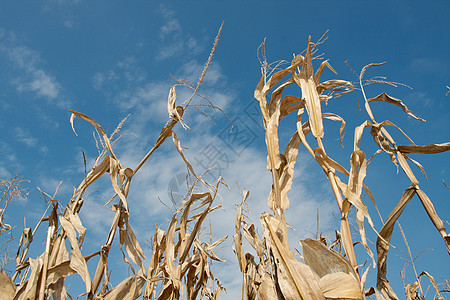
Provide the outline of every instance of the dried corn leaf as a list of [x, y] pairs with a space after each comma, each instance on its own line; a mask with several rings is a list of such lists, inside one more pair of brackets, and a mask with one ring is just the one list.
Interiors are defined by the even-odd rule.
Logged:
[[433, 204], [426, 194], [421, 189], [417, 188], [416, 192], [423, 206], [432, 222], [443, 238], [447, 248], [448, 253], [450, 254], [450, 239], [448, 234], [447, 236], [446, 230], [442, 221], [437, 214]]
[[66, 234], [69, 239], [71, 246], [71, 254], [70, 267], [78, 273], [81, 277], [85, 283], [86, 287], [86, 291], [89, 292], [91, 288], [91, 282], [89, 273], [85, 259], [83, 256], [79, 247], [74, 227], [72, 223], [64, 217], [60, 215], [59, 220], [66, 233]]
[[212, 197], [209, 195], [207, 198], [208, 201], [210, 201], [208, 205], [201, 214], [198, 220], [195, 224], [190, 234], [185, 241], [182, 241], [186, 244], [183, 248], [183, 249], [182, 253], [180, 248], [180, 251], [179, 261], [182, 262], [184, 261], [193, 242], [195, 237], [197, 236], [201, 228], [201, 226], [207, 215], [210, 211], [211, 210], [209, 210], [213, 201]]
[[418, 186], [419, 183], [415, 176], [406, 160], [405, 156], [402, 153], [398, 152], [397, 153], [397, 158], [400, 165], [405, 173], [411, 181], [412, 184], [416, 186]]
[[[126, 229], [120, 229], [120, 246], [125, 248], [128, 255], [135, 264], [140, 267], [139, 275], [145, 275], [145, 269], [143, 262], [141, 258], [146, 259], [139, 244], [130, 226], [126, 220]], [[132, 239], [131, 234], [133, 237]]]
[[246, 262], [245, 258], [245, 254], [242, 245], [242, 235], [241, 231], [242, 225], [244, 221], [243, 208], [245, 202], [249, 195], [249, 191], [243, 191], [242, 193], [242, 197], [243, 199], [241, 203], [238, 207], [238, 209], [236, 214], [235, 227], [236, 234], [234, 234], [233, 239], [233, 249], [237, 256], [239, 265], [240, 266], [240, 270], [244, 275]]
[[15, 294], [15, 287], [13, 282], [4, 270], [0, 271], [0, 294], [3, 300], [4, 299], [13, 299], [13, 298]]
[[356, 280], [359, 278], [349, 261], [337, 252], [329, 249], [322, 243], [319, 241], [311, 239], [306, 239], [299, 242], [302, 246], [305, 262], [320, 278], [328, 274], [342, 272], [349, 274]]
[[16, 290], [15, 300], [16, 299], [20, 300], [31, 299], [37, 299], [38, 297], [38, 293], [39, 281], [41, 277], [41, 274], [43, 265], [43, 261], [41, 257], [39, 257], [36, 259], [29, 258], [30, 264], [31, 273], [29, 278], [27, 282], [25, 290], [21, 293], [19, 297], [18, 297], [17, 293], [20, 292], [20, 289]]
[[405, 190], [401, 198], [396, 206], [391, 212], [385, 224], [382, 228], [377, 239], [378, 266], [377, 283], [377, 287], [387, 299], [399, 299], [395, 293], [392, 289], [386, 277], [387, 270], [387, 266], [386, 262], [390, 244], [389, 243], [391, 239], [395, 223], [398, 219], [409, 202], [416, 193], [416, 189], [413, 185]]
[[106, 172], [109, 171], [110, 163], [110, 156], [106, 156], [99, 165], [93, 167], [92, 169], [77, 188], [72, 199], [73, 204], [77, 204], [76, 203], [80, 198], [82, 194], [86, 189], [89, 185], [96, 181], [99, 178]]
[[279, 300], [283, 299], [283, 296], [279, 294], [277, 290], [276, 285], [273, 279], [268, 273], [264, 272], [262, 276], [261, 277], [261, 282], [257, 291], [257, 293], [258, 299], [263, 300], [274, 300], [279, 299]]
[[269, 219], [270, 215], [264, 214], [261, 219], [264, 230], [264, 235], [266, 240], [269, 244], [276, 266], [276, 281], [285, 299], [324, 299], [321, 292], [317, 281], [314, 274], [308, 266], [294, 259], [293, 254], [280, 240], [275, 230], [271, 224], [271, 220], [276, 220], [272, 218]]
[[145, 279], [138, 276], [134, 275], [127, 278], [105, 295], [103, 299], [105, 300], [128, 299], [132, 300], [136, 299], [142, 295], [143, 287], [145, 283]]
[[331, 273], [326, 275], [320, 279], [319, 284], [323, 294], [327, 299], [364, 299], [363, 295], [360, 289], [360, 284], [352, 276], [347, 273], [341, 272], [337, 272], [335, 273]]
[[177, 96], [176, 93], [175, 86], [172, 86], [169, 92], [167, 107], [168, 111], [169, 117], [171, 117], [176, 114], [175, 104]]
[[350, 82], [343, 80], [330, 80], [320, 83], [316, 82], [318, 94], [321, 95], [325, 90], [332, 89], [332, 92], [338, 92], [335, 96], [337, 97], [352, 91], [353, 90], [353, 86]]
[[120, 166], [119, 162], [115, 159], [111, 157], [109, 161], [110, 161], [110, 165], [109, 169], [111, 180], [112, 185], [116, 194], [120, 197], [121, 201], [124, 206], [126, 211], [128, 211], [128, 205], [126, 197], [123, 191], [119, 185], [117, 181], [117, 178], [119, 174], [119, 170]]
[[213, 187], [213, 186], [203, 180], [203, 179], [196, 175], [196, 174], [192, 166], [184, 154], [183, 151], [180, 141], [177, 136], [174, 132], [171, 132], [174, 144], [177, 150], [178, 151], [189, 170], [192, 175], [199, 181], [206, 185], [206, 186]]
[[338, 115], [331, 113], [323, 113], [323, 118], [329, 119], [329, 120], [341, 122], [341, 125], [339, 131], [339, 138], [342, 148], [343, 146], [342, 141], [344, 137], [344, 135], [343, 135], [346, 123], [344, 119]]
[[279, 169], [281, 162], [279, 146], [278, 131], [279, 117], [280, 111], [278, 105], [277, 108], [266, 123], [266, 132], [265, 139], [267, 147], [268, 152], [267, 163], [267, 170]]
[[75, 135], [77, 135], [77, 134], [74, 128], [74, 124], [73, 122], [75, 118], [75, 117], [79, 117], [90, 123], [92, 125], [100, 132], [102, 136], [106, 146], [108, 150], [111, 154], [113, 158], [117, 159], [113, 151], [110, 143], [110, 139], [108, 137], [106, 133], [100, 125], [93, 119], [82, 113], [71, 110], [68, 110], [72, 113], [70, 118], [70, 122]]
[[295, 81], [300, 87], [302, 91], [302, 96], [305, 100], [305, 105], [309, 118], [312, 134], [317, 138], [323, 138], [324, 134], [321, 107], [321, 103], [317, 89], [317, 86], [314, 80], [313, 75], [313, 70], [311, 54], [311, 37], [309, 37], [307, 49], [300, 72], [298, 75], [293, 71], [292, 75]]
[[[437, 283], [436, 282], [435, 278], [427, 272], [425, 271], [424, 271], [418, 276], [420, 277], [426, 275], [430, 281], [432, 285], [435, 290], [436, 294], [440, 297], [442, 297], [440, 289]], [[437, 299], [441, 299], [439, 298], [434, 298]]]
[[337, 74], [337, 73], [332, 67], [329, 63], [327, 59], [320, 64], [320, 65], [316, 73], [315, 75], [314, 73], [314, 81], [316, 85], [319, 85], [320, 79], [322, 73], [326, 66], [327, 67], [334, 73]]
[[267, 107], [267, 102], [266, 97], [269, 90], [273, 88], [280, 80], [290, 73], [303, 62], [300, 55], [293, 59], [293, 61], [290, 67], [275, 73], [265, 82], [266, 74], [263, 74], [256, 88], [254, 93], [254, 97], [260, 104], [261, 109], [265, 122], [270, 118], [269, 111]]
[[62, 262], [48, 269], [46, 284], [48, 285], [55, 284], [59, 279], [67, 277], [75, 273], [76, 273], [76, 271], [70, 267], [70, 260], [69, 260]]
[[415, 153], [421, 153], [428, 154], [445, 152], [450, 150], [450, 142], [446, 142], [448, 143], [436, 144], [430, 144], [425, 146], [411, 145], [400, 145], [398, 146], [398, 150], [404, 154]]
[[378, 96], [367, 100], [368, 103], [375, 101], [383, 101], [397, 106], [401, 108], [406, 113], [416, 119], [425, 122], [425, 120], [413, 114], [403, 102], [399, 99], [390, 96], [383, 92], [382, 94], [378, 95]]
[[[292, 136], [287, 146], [283, 156], [279, 156], [283, 158], [283, 162], [279, 168], [279, 184], [281, 204], [279, 207], [283, 210], [286, 210], [289, 206], [289, 200], [287, 194], [290, 191], [294, 174], [294, 169], [298, 154], [299, 150], [298, 148], [301, 141], [299, 136], [297, 132]], [[269, 198], [268, 204], [271, 209], [275, 211], [278, 207], [275, 202], [276, 196], [274, 188], [272, 188]]]

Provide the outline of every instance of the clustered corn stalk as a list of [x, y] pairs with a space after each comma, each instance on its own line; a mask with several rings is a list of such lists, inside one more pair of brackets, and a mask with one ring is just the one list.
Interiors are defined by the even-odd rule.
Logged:
[[[222, 261], [213, 250], [224, 241], [226, 237], [210, 244], [200, 240], [199, 235], [204, 221], [209, 213], [221, 207], [213, 205], [219, 186], [225, 182], [220, 178], [212, 185], [203, 180], [201, 176], [197, 175], [185, 155], [179, 139], [173, 130], [178, 122], [187, 129], [181, 118], [188, 107], [195, 107], [191, 102], [196, 95], [210, 63], [222, 29], [221, 25], [208, 60], [196, 86], [184, 80], [180, 80], [169, 90], [168, 105], [169, 120], [162, 129], [157, 140], [153, 146], [134, 169], [123, 166], [113, 150], [113, 138], [123, 125], [123, 120], [112, 135], [108, 136], [102, 127], [93, 119], [82, 113], [71, 110], [70, 122], [75, 133], [74, 119], [78, 117], [90, 123], [101, 136], [101, 143], [105, 147], [96, 160], [94, 166], [75, 190], [69, 202], [62, 211], [55, 195], [51, 196], [43, 192], [49, 200], [49, 206], [34, 230], [26, 227], [21, 237], [16, 256], [16, 270], [11, 279], [2, 271], [1, 278], [4, 296], [16, 299], [63, 299], [72, 298], [66, 289], [65, 278], [77, 273], [84, 282], [86, 299], [135, 299], [142, 296], [146, 299], [178, 299], [184, 295], [188, 299], [204, 298], [216, 299], [223, 289], [219, 281], [214, 278], [211, 268], [211, 261]], [[128, 196], [133, 178], [148, 159], [168, 138], [172, 138], [175, 147], [192, 175], [197, 179], [173, 216], [166, 230], [156, 227], [150, 262], [147, 269], [144, 265], [145, 255], [135, 234], [130, 225], [129, 201]], [[110, 209], [115, 212], [109, 232], [102, 247], [97, 252], [86, 255], [82, 250], [83, 243], [87, 230], [82, 224], [79, 214], [85, 201], [86, 190], [103, 176], [109, 176], [115, 194], [108, 203], [114, 201]], [[108, 256], [117, 234], [119, 238], [120, 250], [133, 275], [112, 288], [109, 279]], [[46, 245], [43, 253], [37, 258], [28, 257], [29, 248], [37, 229], [44, 222], [48, 222]], [[176, 86], [183, 86], [193, 90], [192, 96], [180, 105], [176, 107]], [[94, 259], [99, 260], [92, 279], [86, 262]], [[193, 193], [196, 184], [202, 184], [208, 192]]]
[[[353, 84], [343, 80], [331, 80], [320, 82], [321, 73], [327, 68], [336, 73], [327, 60], [323, 61], [316, 72], [313, 71], [312, 57], [317, 45], [323, 42], [322, 38], [315, 44], [309, 39], [305, 55], [296, 55], [288, 67], [272, 74], [264, 57], [263, 61], [262, 76], [257, 85], [254, 95], [260, 106], [266, 132], [265, 139], [268, 153], [267, 168], [272, 174], [273, 183], [267, 204], [274, 214], [262, 213], [263, 238], [258, 237], [254, 225], [245, 218], [244, 213], [248, 191], [242, 193], [243, 200], [238, 209], [234, 239], [234, 248], [243, 277], [243, 299], [365, 299], [366, 295], [376, 294], [377, 299], [398, 299], [387, 280], [386, 260], [395, 223], [410, 200], [417, 195], [430, 219], [443, 238], [450, 254], [450, 239], [429, 198], [419, 187], [419, 183], [411, 169], [408, 160], [422, 168], [420, 164], [407, 156], [411, 153], [436, 153], [450, 150], [450, 143], [418, 146], [398, 127], [388, 120], [377, 122], [370, 107], [370, 102], [381, 101], [395, 105], [414, 118], [424, 121], [411, 112], [402, 101], [384, 93], [369, 99], [365, 95], [363, 75], [367, 69], [381, 64], [369, 64], [362, 69], [359, 78], [359, 85], [362, 91], [368, 120], [355, 128], [353, 152], [350, 157], [350, 171], [329, 156], [323, 141], [324, 133], [323, 119], [328, 119], [341, 122], [340, 134], [345, 126], [345, 120], [336, 114], [322, 112], [322, 103], [354, 90]], [[291, 189], [300, 143], [304, 146], [322, 169], [330, 184], [340, 212], [340, 233], [335, 242], [327, 248], [325, 240], [301, 240], [304, 262], [295, 259], [289, 245], [285, 212], [290, 205], [287, 193]], [[379, 149], [376, 153], [385, 152], [393, 163], [400, 166], [411, 182], [379, 231], [375, 229], [367, 207], [362, 198], [363, 189], [377, 207], [371, 192], [364, 182], [367, 166], [366, 155], [359, 145], [365, 128], [368, 128]], [[369, 267], [363, 273], [357, 262], [349, 221], [349, 213], [352, 208], [356, 209], [356, 220], [359, 230], [360, 241], [377, 269], [377, 289], [364, 287]], [[278, 132], [280, 121], [291, 113], [297, 113], [296, 128], [284, 152], [280, 152]], [[366, 219], [377, 235], [377, 262], [367, 242], [364, 223]], [[392, 126], [404, 134], [411, 144], [398, 146], [387, 130], [387, 126]], [[283, 94], [284, 88], [296, 84], [301, 90], [301, 97]], [[256, 252], [257, 259], [250, 253], [245, 253], [242, 244], [244, 235]], [[413, 299], [419, 283], [406, 286], [407, 299]], [[342, 245], [346, 257], [333, 249], [337, 244]], [[310, 132], [314, 138], [315, 146], [305, 138]], [[436, 287], [437, 297], [441, 296]]]

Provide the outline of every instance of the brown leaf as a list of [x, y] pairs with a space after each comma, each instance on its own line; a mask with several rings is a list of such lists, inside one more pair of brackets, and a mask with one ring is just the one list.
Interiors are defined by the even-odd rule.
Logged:
[[106, 133], [100, 125], [93, 119], [82, 113], [71, 110], [68, 110], [73, 113], [72, 114], [70, 118], [70, 122], [73, 130], [76, 135], [77, 135], [76, 131], [75, 131], [73, 122], [75, 117], [79, 117], [90, 123], [92, 125], [99, 131], [102, 136], [106, 146], [109, 151], [113, 157], [117, 160], [117, 158], [114, 153], [111, 146], [110, 141]]
[[263, 214], [262, 218], [262, 223], [264, 230], [264, 235], [270, 246], [275, 261], [277, 278], [276, 280], [285, 299], [301, 299], [305, 300], [310, 299], [324, 299], [315, 276], [308, 266], [294, 259], [293, 254], [287, 247], [282, 244], [277, 235], [269, 220], [269, 215]]
[[359, 300], [364, 298], [361, 292], [359, 283], [354, 277], [347, 273], [341, 272], [334, 272], [326, 275], [320, 279], [319, 284], [323, 294], [327, 299], [357, 299]]
[[396, 206], [391, 212], [386, 222], [379, 233], [377, 240], [378, 266], [377, 283], [377, 287], [387, 299], [399, 299], [389, 284], [388, 280], [386, 278], [387, 270], [387, 266], [386, 262], [390, 244], [389, 243], [392, 237], [393, 232], [395, 223], [398, 219], [402, 213], [406, 206], [416, 193], [416, 189], [413, 185], [405, 190], [401, 198]]
[[136, 299], [142, 295], [143, 287], [145, 283], [145, 279], [138, 276], [134, 275], [129, 277], [124, 280], [105, 295], [104, 300], [111, 300], [128, 299], [132, 300]]
[[6, 273], [5, 271], [0, 271], [0, 294], [2, 299], [13, 299], [15, 292], [15, 288], [14, 284], [11, 279]]
[[83, 256], [79, 247], [78, 242], [73, 224], [63, 216], [59, 216], [59, 220], [66, 233], [66, 234], [69, 239], [71, 246], [71, 254], [70, 267], [78, 273], [81, 277], [85, 283], [86, 287], [86, 292], [89, 292], [91, 288], [91, 282], [89, 273], [85, 259]]
[[383, 101], [397, 106], [401, 108], [406, 113], [416, 119], [425, 122], [425, 120], [413, 114], [403, 102], [399, 99], [390, 96], [383, 92], [382, 94], [378, 95], [378, 96], [367, 100], [368, 103], [375, 101]]
[[421, 153], [428, 154], [445, 152], [450, 150], [450, 142], [446, 142], [448, 143], [436, 144], [431, 144], [423, 146], [413, 145], [400, 145], [398, 146], [398, 150], [404, 154], [415, 153]]

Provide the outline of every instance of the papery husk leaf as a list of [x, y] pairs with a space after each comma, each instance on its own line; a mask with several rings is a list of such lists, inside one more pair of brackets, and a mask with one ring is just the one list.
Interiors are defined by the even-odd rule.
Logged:
[[324, 244], [319, 241], [311, 239], [307, 239], [300, 241], [302, 246], [305, 262], [320, 278], [328, 274], [340, 272], [351, 274], [354, 279], [358, 280], [358, 276], [348, 260], [343, 257], [342, 255], [335, 251], [328, 249]]
[[426, 122], [425, 120], [413, 114], [403, 102], [399, 99], [390, 96], [383, 92], [382, 94], [378, 95], [378, 96], [367, 100], [368, 103], [375, 101], [381, 101], [389, 103], [397, 106], [401, 108], [406, 113], [416, 119], [421, 121]]
[[347, 188], [344, 192], [346, 199], [353, 205], [357, 208], [356, 218], [361, 237], [361, 241], [370, 257], [371, 257], [373, 262], [373, 266], [375, 267], [376, 263], [375, 264], [374, 256], [370, 248], [367, 243], [365, 231], [364, 226], [364, 218], [367, 218], [369, 224], [375, 231], [374, 225], [371, 218], [366, 205], [362, 202], [361, 198], [361, 194], [364, 186], [363, 182], [366, 175], [367, 163], [365, 155], [363, 151], [359, 150], [355, 150], [352, 154], [351, 159], [351, 168]]
[[271, 276], [267, 273], [265, 271], [261, 277], [261, 282], [258, 289], [257, 288], [257, 293], [258, 299], [263, 300], [279, 300], [284, 299], [281, 297], [283, 296], [278, 294], [275, 283]]
[[3, 300], [4, 299], [13, 299], [13, 298], [15, 294], [15, 286], [13, 282], [10, 277], [9, 277], [5, 271], [1, 270], [0, 273], [0, 294]]
[[399, 145], [398, 147], [398, 151], [402, 152], [404, 154], [417, 153], [421, 153], [428, 154], [445, 152], [450, 150], [450, 142], [446, 142], [448, 143], [436, 144], [431, 144], [423, 146], [415, 145]]
[[359, 277], [356, 273], [350, 262], [343, 257], [338, 253], [329, 249], [322, 243], [316, 240], [310, 239], [301, 241], [305, 263], [310, 267], [313, 272], [319, 276], [319, 285], [323, 294], [327, 298], [358, 299], [363, 299]]
[[102, 298], [105, 300], [113, 300], [126, 299], [133, 300], [139, 298], [142, 294], [143, 287], [145, 283], [145, 279], [138, 276], [134, 275], [129, 277], [124, 280], [110, 291]]
[[49, 290], [51, 290], [53, 299], [56, 300], [63, 300], [67, 299], [67, 292], [64, 283], [64, 278], [60, 278], [57, 282], [49, 286]]
[[301, 299], [305, 300], [310, 299], [325, 299], [322, 295], [317, 280], [315, 280], [315, 276], [308, 266], [294, 259], [293, 254], [289, 249], [281, 243], [275, 230], [272, 226], [269, 220], [270, 215], [263, 214], [262, 219], [262, 223], [264, 230], [264, 236], [270, 245], [276, 266], [276, 281], [285, 299]]
[[360, 289], [360, 284], [350, 274], [342, 272], [338, 272], [332, 273], [326, 275], [319, 280], [319, 285], [324, 296], [328, 299], [358, 299], [356, 300], [364, 299]]

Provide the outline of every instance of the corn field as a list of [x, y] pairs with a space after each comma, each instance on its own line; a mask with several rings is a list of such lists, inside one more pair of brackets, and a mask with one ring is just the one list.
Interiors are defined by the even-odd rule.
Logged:
[[[370, 106], [376, 101], [402, 111], [418, 121], [425, 121], [410, 110], [403, 101], [385, 93], [368, 96], [364, 87], [374, 83], [388, 83], [380, 79], [365, 79], [365, 72], [382, 64], [372, 63], [361, 69], [356, 82], [338, 79], [321, 81], [322, 72], [337, 73], [327, 60], [320, 60], [315, 55], [324, 37], [313, 43], [310, 37], [303, 52], [297, 55], [284, 67], [270, 65], [263, 54], [261, 61], [262, 77], [255, 79], [254, 101], [258, 103], [264, 126], [267, 151], [267, 171], [271, 174], [272, 186], [267, 199], [257, 199], [268, 207], [259, 219], [261, 224], [254, 224], [246, 215], [253, 209], [246, 204], [253, 191], [241, 190], [242, 199], [236, 199], [235, 232], [216, 240], [205, 240], [200, 233], [210, 215], [220, 216], [221, 205], [216, 204], [220, 187], [227, 187], [232, 178], [219, 178], [214, 182], [207, 182], [193, 167], [175, 129], [179, 127], [190, 129], [182, 118], [193, 109], [192, 101], [197, 95], [217, 47], [222, 28], [220, 27], [208, 59], [196, 85], [184, 80], [177, 80], [168, 92], [167, 108], [168, 118], [154, 144], [136, 166], [123, 166], [114, 148], [115, 137], [122, 127], [123, 121], [110, 136], [98, 121], [84, 113], [71, 109], [70, 123], [76, 135], [76, 121], [88, 122], [101, 136], [101, 151], [94, 164], [74, 190], [70, 200], [59, 202], [56, 195], [42, 194], [49, 199], [47, 209], [34, 227], [20, 228], [19, 222], [9, 226], [3, 216], [11, 201], [23, 192], [20, 179], [1, 180], [2, 192], [0, 222], [3, 238], [15, 227], [22, 231], [18, 247], [14, 252], [15, 271], [9, 275], [3, 269], [9, 258], [3, 258], [0, 299], [74, 299], [78, 297], [96, 299], [219, 299], [226, 288], [213, 273], [224, 260], [215, 252], [225, 241], [231, 239], [238, 267], [242, 275], [242, 299], [409, 299], [425, 299], [422, 277], [428, 277], [431, 288], [427, 295], [444, 300], [449, 287], [439, 286], [431, 274], [423, 272], [403, 287], [404, 295], [397, 295], [389, 283], [387, 261], [395, 225], [401, 216], [410, 201], [420, 201], [423, 210], [442, 238], [442, 245], [450, 253], [450, 238], [439, 215], [411, 168], [413, 164], [424, 172], [423, 167], [408, 155], [416, 153], [433, 154], [450, 150], [450, 143], [416, 145], [406, 132], [392, 122], [374, 114]], [[134, 178], [142, 167], [162, 144], [171, 142], [195, 180], [168, 223], [155, 228], [150, 255], [146, 256], [142, 246], [130, 224], [132, 202], [128, 197]], [[302, 199], [288, 199], [289, 190], [296, 188], [293, 182], [295, 165], [299, 156], [299, 149], [310, 155], [329, 184], [339, 211], [339, 224], [334, 242], [318, 236], [300, 241], [301, 254], [290, 247], [286, 212]], [[410, 183], [388, 216], [370, 212], [366, 200], [377, 208], [377, 201], [370, 191], [381, 187], [365, 185], [365, 179], [370, 156], [360, 146], [363, 137], [372, 139], [378, 149], [375, 154], [385, 155], [402, 171]], [[358, 92], [362, 95], [364, 121], [353, 129], [353, 148], [346, 162], [336, 161], [324, 142], [325, 128], [324, 119], [339, 122], [341, 136], [347, 123], [338, 113], [324, 112], [326, 104], [345, 94], [354, 94]], [[88, 188], [95, 186], [100, 178], [108, 178], [115, 192], [107, 202], [114, 214], [100, 249], [93, 253], [83, 252], [83, 241], [90, 231], [84, 225], [80, 215]], [[109, 255], [115, 239], [132, 274], [113, 287], [110, 281], [110, 266]], [[86, 293], [74, 296], [66, 283], [67, 277], [76, 277]], [[32, 242], [37, 230], [46, 231], [45, 246]], [[392, 131], [400, 132], [410, 143], [401, 145], [394, 140]], [[281, 145], [280, 130], [293, 132], [287, 145]], [[290, 128], [280, 121], [289, 116], [295, 118], [297, 126]], [[178, 99], [178, 89], [190, 89], [191, 98]], [[377, 235], [375, 246], [368, 242], [365, 233], [370, 230]], [[32, 258], [28, 255], [31, 246], [41, 250], [41, 255]], [[366, 282], [369, 270], [376, 273], [376, 284]], [[365, 250], [365, 256], [360, 258], [355, 248], [359, 243]], [[373, 218], [380, 218], [383, 225], [380, 229], [374, 225]], [[358, 234], [352, 234], [351, 221], [356, 222]], [[88, 268], [88, 261], [95, 261], [96, 269]], [[287, 89], [298, 92], [292, 95], [285, 93]], [[361, 265], [368, 258], [370, 267]], [[265, 51], [263, 43], [260, 47], [261, 54]], [[202, 192], [197, 192], [196, 186], [201, 186]], [[214, 107], [213, 100], [206, 105]]]

